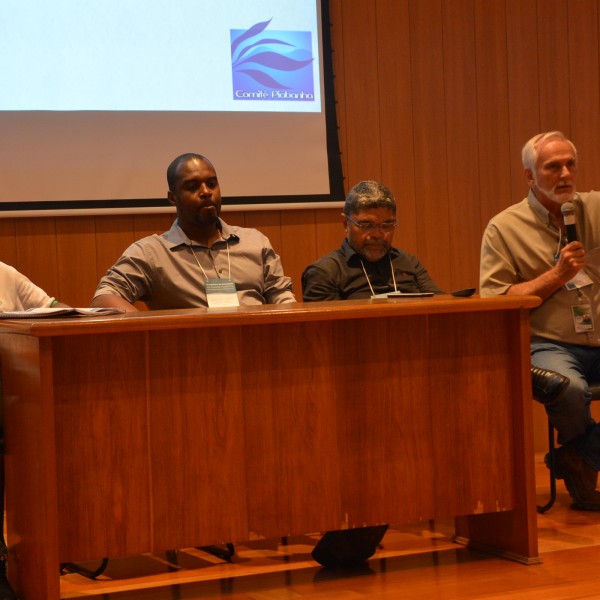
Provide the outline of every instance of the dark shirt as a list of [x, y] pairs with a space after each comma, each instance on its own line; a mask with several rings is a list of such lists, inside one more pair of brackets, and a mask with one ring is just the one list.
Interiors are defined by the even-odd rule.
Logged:
[[372, 293], [369, 280], [375, 294], [395, 291], [391, 267], [392, 263], [398, 292], [424, 292], [443, 293], [432, 280], [427, 271], [415, 256], [396, 248], [391, 248], [387, 255], [377, 262], [371, 262], [363, 259], [362, 262], [370, 280], [366, 279], [360, 257], [345, 239], [340, 248], [323, 257], [306, 268], [302, 275], [303, 301], [308, 302], [326, 300], [362, 299], [371, 297]]

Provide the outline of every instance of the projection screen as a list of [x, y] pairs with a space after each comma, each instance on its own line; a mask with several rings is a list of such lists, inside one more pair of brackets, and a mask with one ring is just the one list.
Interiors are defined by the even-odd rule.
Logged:
[[0, 216], [121, 212], [159, 212], [167, 209], [165, 170], [173, 158], [185, 152], [197, 152], [211, 159], [219, 176], [225, 205], [238, 208], [282, 208], [343, 200], [343, 190], [333, 95], [327, 0], [311, 0], [47, 0], [1, 0], [0, 5], [0, 78], [4, 92], [0, 97]]

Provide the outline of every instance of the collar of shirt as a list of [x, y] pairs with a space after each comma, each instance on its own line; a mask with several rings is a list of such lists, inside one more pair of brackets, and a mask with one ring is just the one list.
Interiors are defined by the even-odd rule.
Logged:
[[[527, 200], [531, 208], [546, 226], [551, 226], [557, 229], [559, 228], [558, 223], [554, 215], [551, 214], [539, 201], [532, 190], [530, 189]], [[577, 203], [581, 202], [581, 199], [577, 193], [573, 201], [572, 202]]]
[[[162, 234], [171, 250], [183, 245], [189, 245], [190, 240], [195, 245], [199, 245], [194, 241], [189, 239], [178, 224], [178, 220], [176, 219], [169, 230]], [[216, 225], [220, 230], [224, 241], [230, 242], [233, 241], [239, 241], [239, 236], [232, 231], [229, 225], [219, 218]]]

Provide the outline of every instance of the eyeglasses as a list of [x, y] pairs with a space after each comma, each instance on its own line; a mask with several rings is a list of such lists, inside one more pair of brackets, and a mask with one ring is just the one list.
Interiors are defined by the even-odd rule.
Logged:
[[373, 231], [378, 228], [384, 233], [391, 233], [397, 226], [397, 221], [388, 221], [381, 223], [375, 223], [368, 221], [363, 221], [357, 222], [346, 215], [346, 219], [356, 226], [360, 231], [364, 233], [368, 233]]

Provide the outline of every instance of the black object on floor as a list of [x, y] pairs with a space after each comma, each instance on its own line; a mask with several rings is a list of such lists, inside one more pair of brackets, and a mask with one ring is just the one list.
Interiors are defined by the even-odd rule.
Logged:
[[315, 561], [326, 567], [332, 567], [349, 566], [361, 564], [373, 555], [388, 529], [388, 524], [344, 530], [338, 530], [326, 532], [313, 550], [311, 554]]

